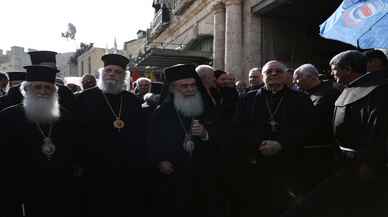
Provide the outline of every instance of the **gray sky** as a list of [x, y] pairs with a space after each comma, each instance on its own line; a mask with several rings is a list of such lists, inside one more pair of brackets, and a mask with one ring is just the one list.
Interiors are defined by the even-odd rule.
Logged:
[[[122, 48], [124, 42], [136, 38], [136, 32], [140, 29], [148, 29], [153, 18], [152, 0], [43, 0], [2, 0], [1, 5], [0, 18], [1, 22], [0, 45], [0, 49], [9, 50], [11, 46], [18, 46], [41, 50], [51, 50], [59, 52], [64, 52], [75, 51], [79, 46], [79, 42], [94, 43], [96, 47], [113, 47], [115, 36], [117, 40], [118, 48]], [[77, 31], [76, 36], [76, 40], [68, 40], [61, 37], [61, 32], [66, 32], [69, 21], [76, 26]]]

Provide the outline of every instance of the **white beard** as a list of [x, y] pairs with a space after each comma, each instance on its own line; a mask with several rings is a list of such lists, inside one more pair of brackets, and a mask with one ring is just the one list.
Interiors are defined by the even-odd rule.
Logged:
[[183, 115], [187, 117], [197, 117], [201, 115], [204, 111], [203, 105], [203, 101], [200, 93], [198, 92], [193, 96], [185, 97], [181, 94], [175, 90], [174, 94], [174, 98], [173, 102], [174, 102], [175, 109]]
[[60, 118], [60, 106], [58, 100], [58, 95], [56, 92], [53, 96], [49, 97], [45, 97], [32, 95], [30, 93], [26, 93], [23, 100], [23, 105], [27, 119], [33, 122], [41, 123], [45, 124], [46, 123], [50, 123], [56, 121]]
[[109, 80], [99, 79], [98, 85], [101, 90], [105, 93], [112, 94], [118, 94], [124, 90], [125, 88], [125, 84], [124, 80]]

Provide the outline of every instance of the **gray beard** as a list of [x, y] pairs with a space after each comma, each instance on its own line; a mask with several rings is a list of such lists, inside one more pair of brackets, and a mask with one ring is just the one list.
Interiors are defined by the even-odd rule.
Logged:
[[98, 85], [101, 90], [105, 93], [110, 94], [118, 94], [124, 90], [125, 89], [124, 80], [118, 80], [120, 81], [112, 80], [106, 80], [100, 79], [99, 85]]
[[179, 112], [186, 117], [197, 117], [201, 115], [204, 111], [203, 105], [203, 101], [200, 93], [198, 92], [193, 96], [185, 97], [181, 94], [175, 90], [174, 95], [174, 101], [173, 99], [175, 109]]
[[44, 124], [53, 122], [57, 121], [60, 117], [60, 106], [58, 100], [58, 95], [56, 92], [53, 96], [49, 97], [44, 97], [31, 95], [30, 93], [26, 93], [26, 94], [23, 100], [23, 105], [27, 119], [30, 121]]

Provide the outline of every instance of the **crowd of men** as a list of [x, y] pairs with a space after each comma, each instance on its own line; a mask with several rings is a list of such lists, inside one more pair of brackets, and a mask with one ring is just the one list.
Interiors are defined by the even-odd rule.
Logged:
[[26, 72], [0, 73], [0, 117], [1, 147], [0, 166], [2, 177], [0, 217], [28, 216], [35, 217], [126, 217], [130, 216], [241, 217], [266, 216], [270, 217], [331, 216], [384, 216], [388, 214], [384, 206], [388, 199], [386, 183], [387, 179], [388, 107], [388, 59], [380, 50], [359, 51], [351, 50], [339, 53], [328, 62], [332, 74], [324, 78], [313, 64], [304, 64], [292, 70], [279, 60], [272, 60], [249, 71], [249, 86], [243, 80], [235, 82], [233, 73], [215, 69], [208, 65], [179, 64], [163, 69], [163, 83], [143, 78], [137, 80], [135, 90], [131, 90], [126, 83], [128, 58], [118, 54], [107, 54], [102, 57], [104, 66], [97, 82], [93, 76], [83, 76], [84, 89], [73, 93], [56, 78], [58, 71], [55, 61], [56, 52], [47, 51], [30, 52], [31, 64], [24, 67]]

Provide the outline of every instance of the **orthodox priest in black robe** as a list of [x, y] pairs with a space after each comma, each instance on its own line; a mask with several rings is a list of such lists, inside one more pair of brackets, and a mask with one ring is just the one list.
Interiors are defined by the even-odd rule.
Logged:
[[21, 86], [24, 102], [7, 108], [0, 113], [0, 129], [3, 135], [0, 143], [2, 147], [1, 158], [2, 178], [3, 182], [1, 193], [2, 201], [0, 209], [0, 216], [13, 216], [50, 217], [54, 216], [63, 217], [79, 216], [78, 208], [79, 198], [75, 188], [74, 167], [76, 163], [73, 157], [73, 149], [77, 141], [67, 134], [75, 127], [71, 114], [65, 109], [61, 108], [58, 102], [57, 88], [54, 83], [57, 70], [42, 66], [26, 66], [27, 71], [26, 80]]
[[230, 152], [234, 157], [236, 162], [231, 168], [234, 174], [237, 192], [241, 192], [240, 212], [237, 216], [277, 216], [285, 210], [290, 202], [298, 196], [298, 184], [300, 180], [300, 164], [303, 147], [307, 144], [311, 130], [313, 114], [313, 108], [310, 99], [303, 94], [290, 89], [285, 85], [286, 75], [286, 68], [284, 64], [278, 61], [269, 61], [263, 66], [262, 71], [264, 86], [256, 91], [251, 91], [242, 99], [238, 111], [238, 124], [236, 129], [239, 133], [238, 139]]
[[140, 101], [135, 96], [124, 89], [125, 70], [129, 60], [122, 55], [114, 54], [107, 54], [102, 57], [104, 66], [98, 86], [84, 91], [77, 96], [77, 118], [79, 126], [83, 129], [79, 136], [83, 143], [79, 148], [79, 156], [84, 172], [84, 196], [83, 200], [84, 216], [100, 217], [144, 216], [145, 212], [144, 208], [144, 172], [146, 155], [145, 136], [146, 120], [141, 110]]
[[151, 120], [150, 132], [149, 137], [151, 163], [158, 168], [160, 176], [157, 183], [158, 187], [159, 199], [155, 201], [158, 203], [155, 208], [160, 215], [179, 216], [217, 216], [215, 207], [214, 194], [214, 180], [212, 176], [215, 172], [214, 166], [218, 162], [212, 162], [212, 158], [216, 159], [215, 156], [215, 145], [212, 141], [212, 131], [210, 130], [211, 120], [206, 114], [208, 100], [204, 98], [205, 90], [196, 74], [194, 65], [176, 65], [169, 68], [165, 69], [166, 84], [165, 93], [160, 106], [154, 113]]

